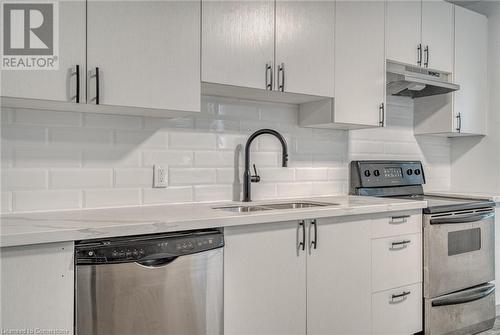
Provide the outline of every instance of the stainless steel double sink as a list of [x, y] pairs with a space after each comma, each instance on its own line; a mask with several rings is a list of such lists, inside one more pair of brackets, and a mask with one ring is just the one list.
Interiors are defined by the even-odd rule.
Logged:
[[270, 210], [298, 209], [311, 208], [316, 207], [337, 206], [340, 204], [334, 203], [321, 202], [307, 201], [298, 201], [294, 202], [288, 202], [265, 204], [248, 205], [228, 206], [214, 207], [213, 209], [242, 213], [254, 212]]

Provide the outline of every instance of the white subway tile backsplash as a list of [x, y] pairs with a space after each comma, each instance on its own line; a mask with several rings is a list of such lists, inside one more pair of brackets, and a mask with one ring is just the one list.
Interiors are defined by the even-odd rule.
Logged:
[[81, 208], [82, 203], [81, 190], [51, 190], [37, 191], [31, 190], [29, 191], [15, 191], [13, 194], [13, 211], [19, 212], [28, 211], [74, 209]]
[[82, 155], [83, 159], [82, 163], [83, 167], [93, 168], [100, 167], [104, 168], [109, 167], [137, 167], [141, 166], [141, 151], [138, 149], [100, 149], [96, 148], [94, 149], [90, 149], [84, 150]]
[[[259, 169], [257, 166], [257, 172], [263, 182], [290, 182], [294, 181], [295, 175], [295, 169], [279, 167], [275, 168], [270, 168], [268, 167]], [[253, 173], [253, 167], [252, 169], [252, 175]]]
[[312, 195], [316, 196], [329, 195], [337, 195], [344, 194], [346, 193], [347, 185], [347, 181], [340, 181], [338, 182], [316, 182], [312, 184]]
[[101, 146], [110, 146], [112, 142], [112, 132], [108, 130], [77, 128], [54, 128], [49, 130], [49, 142], [61, 145], [76, 147]]
[[114, 170], [114, 183], [115, 187], [138, 187], [145, 188], [153, 186], [153, 168], [118, 168]]
[[200, 202], [215, 201], [219, 201], [232, 199], [233, 194], [233, 190], [232, 186], [228, 185], [199, 185], [194, 187], [194, 201]]
[[198, 149], [196, 150], [205, 149], [216, 149], [216, 135], [214, 134], [195, 133], [185, 132], [173, 132], [169, 134], [169, 147], [173, 149]]
[[[158, 118], [19, 109], [2, 109], [1, 157], [2, 175], [2, 212], [9, 212], [101, 207], [241, 199], [244, 147], [250, 133], [261, 128], [274, 128], [286, 137], [289, 151], [288, 168], [281, 168], [281, 145], [273, 136], [261, 136], [252, 144], [251, 163], [256, 165], [262, 181], [252, 185], [252, 198], [256, 200], [341, 194], [348, 193], [348, 162], [353, 159], [418, 159], [424, 162], [427, 180], [426, 190], [448, 189], [450, 181], [450, 139], [413, 135], [413, 117], [412, 100], [388, 97], [388, 127], [350, 131], [302, 128], [297, 125], [297, 107], [284, 104], [262, 103], [214, 97], [202, 97], [202, 111], [200, 115], [176, 118]], [[168, 188], [152, 189], [153, 164], [162, 164], [169, 172]]]
[[110, 169], [65, 169], [63, 170], [53, 170], [49, 171], [49, 187], [62, 189], [75, 188], [81, 189], [86, 188], [101, 188], [112, 187], [113, 183], [113, 171]]
[[47, 189], [47, 170], [31, 169], [2, 169], [1, 177], [2, 189], [5, 190], [11, 190], [34, 189]]
[[96, 189], [94, 190], [84, 190], [84, 206], [89, 208], [108, 207], [122, 206], [133, 205], [139, 205], [141, 202], [141, 189]]
[[155, 148], [166, 149], [168, 141], [168, 133], [161, 131], [116, 131], [114, 135], [114, 140], [115, 146], [128, 148], [132, 147], [151, 148]]
[[272, 183], [261, 183], [257, 184], [253, 184], [252, 187], [252, 199], [255, 200], [261, 200], [272, 199], [277, 197], [277, 185]]
[[1, 135], [2, 142], [12, 142], [13, 145], [21, 145], [38, 144], [42, 144], [46, 142], [47, 136], [47, 129], [42, 127], [20, 126], [14, 126], [10, 125], [2, 128]]
[[[198, 152], [194, 152], [194, 165], [197, 167], [227, 167], [235, 165], [235, 153], [228, 151], [200, 151]], [[242, 155], [240, 155], [240, 159], [237, 161], [241, 162]]]
[[278, 184], [277, 187], [277, 192], [278, 196], [284, 198], [288, 197], [292, 197], [311, 196], [312, 194], [312, 183], [296, 182], [298, 183]]
[[154, 150], [144, 150], [142, 154], [142, 162], [143, 166], [152, 166], [156, 164], [166, 164], [170, 166], [191, 166], [193, 163], [193, 151], [182, 151], [170, 150], [166, 151]]
[[6, 192], [2, 191], [1, 193], [0, 191], [1, 202], [0, 200], [1, 208], [1, 212], [4, 213], [10, 213], [12, 210], [12, 192]]
[[169, 168], [169, 185], [185, 185], [208, 184], [215, 184], [216, 180], [216, 170], [207, 168]]
[[241, 149], [244, 150], [245, 142], [246, 144], [247, 137], [246, 135], [236, 134], [220, 134], [218, 135], [217, 136], [217, 147], [218, 149], [234, 151], [237, 146], [240, 145], [244, 148]]
[[133, 116], [104, 115], [88, 113], [84, 115], [84, 126], [92, 128], [117, 129], [140, 129], [142, 126], [142, 121], [141, 117]]
[[23, 168], [26, 167], [33, 168], [48, 167], [46, 168], [55, 167], [80, 167], [82, 154], [79, 150], [69, 148], [51, 147], [46, 147], [34, 146], [32, 147], [25, 147], [15, 148], [13, 152], [14, 166]]
[[189, 202], [193, 201], [193, 196], [192, 187], [172, 187], [160, 189], [143, 189], [143, 203], [146, 204], [173, 203], [182, 203]]
[[328, 169], [326, 168], [300, 168], [296, 169], [296, 180], [299, 181], [326, 181], [328, 178]]
[[82, 113], [51, 111], [28, 109], [17, 109], [14, 114], [13, 122], [17, 124], [46, 125], [44, 126], [80, 126], [82, 122]]

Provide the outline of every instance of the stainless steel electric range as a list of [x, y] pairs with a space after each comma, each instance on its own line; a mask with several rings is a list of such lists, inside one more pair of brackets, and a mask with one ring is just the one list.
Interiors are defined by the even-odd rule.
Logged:
[[423, 188], [425, 177], [422, 163], [418, 161], [353, 161], [350, 168], [351, 180], [350, 193], [354, 195], [401, 198], [427, 201], [428, 207], [423, 210], [423, 278], [424, 330], [426, 334], [474, 334], [492, 328], [495, 320], [494, 273], [494, 227], [495, 203], [488, 200], [466, 199], [425, 195]]

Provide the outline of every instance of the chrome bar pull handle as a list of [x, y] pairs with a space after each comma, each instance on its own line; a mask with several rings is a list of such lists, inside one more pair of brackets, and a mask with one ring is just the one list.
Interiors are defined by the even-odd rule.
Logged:
[[417, 51], [417, 64], [420, 66], [422, 66], [422, 44], [420, 44], [422, 43], [418, 44]]
[[408, 222], [409, 215], [404, 215], [406, 216], [402, 216], [392, 217], [390, 221], [388, 222], [391, 224], [403, 224]]
[[311, 227], [315, 228], [314, 229], [314, 237], [310, 244], [310, 247], [314, 249], [317, 249], [317, 243], [318, 239], [317, 232], [317, 222], [314, 218], [312, 221], [311, 219]]
[[406, 300], [407, 296], [411, 294], [411, 291], [403, 291], [402, 293], [398, 294], [392, 294], [390, 303], [399, 303], [405, 300]]
[[380, 116], [379, 117], [379, 125], [380, 127], [384, 127], [385, 123], [385, 106], [383, 102], [382, 102], [379, 107], [379, 112]]
[[[278, 90], [282, 92], [284, 92], [285, 80], [285, 74], [284, 63], [281, 63], [278, 67]], [[281, 76], [281, 81], [280, 79]]]
[[304, 251], [305, 249], [305, 241], [306, 237], [305, 226], [305, 221], [303, 220], [302, 219], [299, 223], [299, 230], [301, 227], [302, 231], [302, 242], [301, 240], [298, 244], [298, 248]]
[[424, 65], [427, 69], [429, 66], [429, 52], [430, 54], [429, 46], [427, 45], [424, 50], [425, 56], [425, 60]]
[[407, 247], [410, 242], [411, 244], [411, 240], [400, 240], [402, 241], [392, 242], [391, 245], [390, 250], [398, 250], [403, 249]]
[[272, 62], [268, 62], [266, 65], [265, 71], [266, 89], [267, 90], [272, 90], [273, 88], [273, 75], [272, 66]]
[[461, 117], [461, 113], [458, 113], [456, 117], [457, 119], [457, 127], [456, 129], [459, 134], [461, 131], [462, 121]]
[[78, 65], [76, 65], [75, 73], [76, 81], [76, 94], [75, 101], [76, 103], [80, 103], [80, 66]]

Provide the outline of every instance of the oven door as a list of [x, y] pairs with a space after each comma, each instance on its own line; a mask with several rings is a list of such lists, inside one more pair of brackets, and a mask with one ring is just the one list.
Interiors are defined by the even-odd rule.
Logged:
[[484, 209], [472, 211], [429, 215], [424, 216], [424, 298], [434, 298], [441, 295], [461, 290], [494, 280], [494, 209]]
[[492, 328], [495, 321], [495, 286], [489, 283], [436, 298], [429, 299], [425, 298], [425, 316], [424, 327], [426, 335], [462, 335], [475, 334]]

